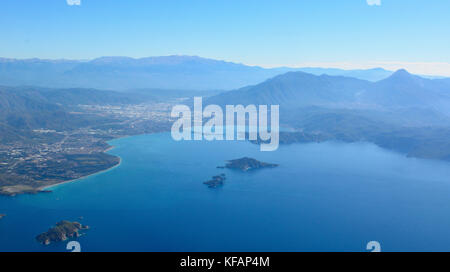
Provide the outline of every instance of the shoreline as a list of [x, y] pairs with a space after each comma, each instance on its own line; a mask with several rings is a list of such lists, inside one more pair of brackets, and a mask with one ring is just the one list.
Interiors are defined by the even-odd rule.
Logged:
[[[38, 187], [22, 189], [18, 190], [16, 189], [12, 192], [8, 192], [8, 191], [4, 193], [0, 191], [0, 196], [13, 196], [25, 194], [34, 194], [41, 193], [52, 192], [51, 189], [61, 185], [69, 183], [78, 181], [89, 177], [95, 175], [110, 171], [117, 167], [119, 167], [122, 163], [122, 158], [117, 155], [108, 154], [119, 159], [118, 163], [108, 168], [77, 178], [64, 181]], [[114, 140], [127, 138], [142, 135], [146, 135], [158, 133], [164, 133], [168, 131], [162, 131], [158, 132], [154, 132], [132, 135], [128, 135], [112, 138], [106, 142], [110, 145], [106, 149], [101, 152], [106, 153], [109, 151], [113, 150], [116, 146], [110, 144], [110, 142]], [[1, 191], [1, 186], [0, 189]]]
[[[51, 184], [53, 185], [48, 185], [36, 188], [36, 191], [39, 193], [61, 185], [74, 182], [99, 174], [112, 170], [115, 168], [120, 166], [122, 162], [122, 158], [119, 156], [115, 156], [119, 158], [119, 162], [115, 165], [106, 169], [100, 171], [84, 176], [78, 178], [65, 181], [59, 183]], [[110, 146], [110, 147], [103, 151], [103, 153], [105, 153], [115, 148], [115, 146]]]

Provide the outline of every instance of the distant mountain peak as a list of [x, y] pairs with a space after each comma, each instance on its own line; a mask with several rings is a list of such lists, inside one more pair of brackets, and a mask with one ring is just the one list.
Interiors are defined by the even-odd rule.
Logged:
[[391, 78], [392, 77], [408, 77], [413, 76], [413, 75], [409, 73], [406, 69], [400, 69], [396, 71], [392, 74]]
[[395, 72], [389, 77], [384, 80], [380, 81], [381, 82], [395, 82], [398, 84], [404, 84], [407, 82], [413, 83], [417, 83], [423, 80], [424, 79], [420, 77], [409, 73], [407, 70], [403, 69], [400, 69]]

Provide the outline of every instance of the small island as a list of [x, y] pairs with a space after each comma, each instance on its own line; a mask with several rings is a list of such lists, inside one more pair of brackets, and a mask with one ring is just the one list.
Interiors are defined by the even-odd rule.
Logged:
[[205, 184], [210, 188], [216, 188], [223, 185], [223, 184], [226, 179], [225, 174], [223, 173], [219, 175], [217, 175], [212, 177], [212, 179], [205, 182], [203, 183]]
[[1, 219], [7, 215], [5, 214], [0, 214], [0, 219]]
[[80, 230], [86, 230], [90, 227], [85, 226], [78, 222], [72, 222], [63, 220], [57, 223], [55, 227], [50, 228], [48, 231], [41, 234], [36, 237], [36, 239], [40, 244], [48, 245], [52, 242], [58, 242], [67, 240], [70, 236], [71, 239], [72, 237], [76, 238], [80, 236]]
[[260, 169], [265, 168], [273, 168], [278, 166], [278, 164], [267, 163], [259, 161], [255, 159], [247, 157], [243, 157], [243, 158], [233, 160], [229, 160], [227, 164], [223, 167], [231, 169], [237, 169], [246, 172], [252, 170]]

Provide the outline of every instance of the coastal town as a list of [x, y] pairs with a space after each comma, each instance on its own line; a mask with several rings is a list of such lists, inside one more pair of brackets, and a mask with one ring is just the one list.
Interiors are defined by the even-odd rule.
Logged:
[[75, 179], [113, 167], [120, 162], [119, 158], [106, 153], [111, 147], [106, 141], [126, 136], [165, 131], [169, 128], [169, 117], [170, 103], [148, 103], [135, 105], [78, 105], [77, 110], [69, 113], [73, 115], [95, 116], [97, 122], [93, 125], [66, 130], [58, 130], [43, 128], [26, 131], [23, 137], [19, 138], [14, 141], [0, 144], [0, 194], [13, 196], [17, 194], [28, 193], [47, 192], [44, 188], [51, 185]]

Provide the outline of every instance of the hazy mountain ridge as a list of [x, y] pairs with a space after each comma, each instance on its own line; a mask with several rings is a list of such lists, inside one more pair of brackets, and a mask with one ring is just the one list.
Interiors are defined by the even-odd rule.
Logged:
[[104, 91], [92, 89], [56, 89], [36, 87], [10, 87], [0, 86], [0, 125], [2, 125], [2, 133], [0, 137], [6, 137], [11, 138], [10, 135], [18, 130], [26, 130], [42, 128], [51, 129], [71, 129], [95, 123], [99, 118], [93, 116], [76, 114], [72, 114], [71, 110], [73, 106], [81, 105], [107, 105], [141, 103], [152, 99], [152, 97], [141, 95], [128, 95], [111, 91]]
[[303, 71], [318, 75], [324, 74], [335, 75], [342, 75], [369, 80], [378, 80], [389, 76], [392, 72], [380, 68], [364, 70], [345, 70], [330, 68], [293, 68], [287, 67], [265, 68], [224, 61], [191, 56], [176, 56], [149, 57], [136, 59], [128, 57], [102, 57], [88, 61], [78, 60], [68, 60], [14, 59], [0, 58], [0, 85], [13, 86], [21, 86], [26, 85], [59, 88], [89, 88], [119, 90], [151, 88], [155, 89], [178, 89], [205, 90], [216, 89], [229, 90], [260, 83], [265, 80], [290, 71]]
[[443, 79], [427, 79], [410, 74], [404, 70], [400, 70], [382, 81], [372, 82], [348, 77], [323, 75], [317, 76], [302, 72], [290, 72], [275, 77], [256, 85], [216, 95], [208, 99], [207, 103], [223, 105], [228, 104], [278, 104], [283, 109], [291, 109], [312, 106], [319, 106], [335, 108], [385, 110], [414, 108], [431, 110], [450, 116], [450, 81]]
[[404, 153], [416, 157], [450, 160], [450, 81], [443, 79], [427, 79], [410, 74], [404, 70], [399, 70], [388, 78], [377, 82], [372, 82], [340, 76], [317, 76], [300, 72], [290, 72], [273, 78], [259, 84], [213, 96], [205, 100], [204, 104], [234, 105], [238, 104], [249, 105], [247, 104], [280, 105], [280, 121], [282, 125], [292, 127], [296, 132], [280, 132], [280, 143], [288, 143], [335, 140], [349, 142], [363, 141], [372, 142], [382, 147]]
[[389, 77], [394, 72], [388, 71], [382, 68], [362, 69], [357, 69], [347, 70], [335, 68], [326, 68], [308, 67], [303, 68], [299, 68], [299, 71], [316, 75], [320, 75], [325, 74], [332, 76], [343, 76], [366, 80], [371, 81], [377, 81]]
[[370, 82], [349, 77], [324, 75], [318, 76], [302, 72], [290, 72], [275, 77], [257, 85], [247, 87], [237, 90], [224, 93], [210, 98], [208, 102], [222, 105], [229, 104], [277, 104], [283, 107], [290, 108], [333, 103], [348, 102], [354, 98], [357, 92], [364, 91], [370, 87]]
[[371, 92], [366, 92], [361, 95], [362, 99], [367, 102], [370, 102], [387, 107], [422, 107], [436, 110], [450, 116], [450, 81], [438, 79], [427, 79], [417, 76], [409, 74], [407, 71], [402, 69], [396, 72], [389, 78], [373, 83]]

